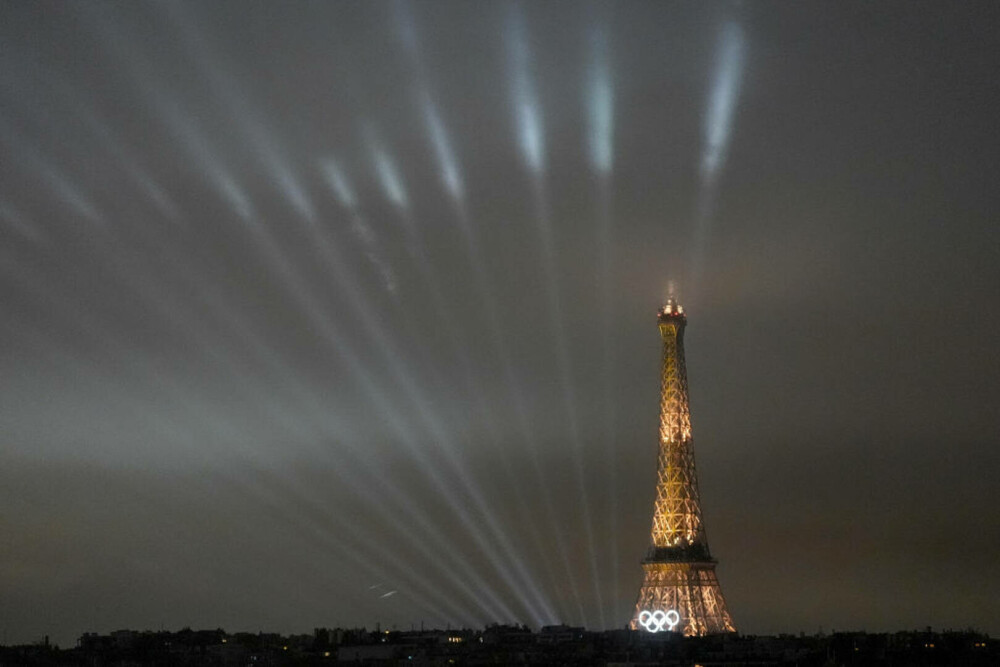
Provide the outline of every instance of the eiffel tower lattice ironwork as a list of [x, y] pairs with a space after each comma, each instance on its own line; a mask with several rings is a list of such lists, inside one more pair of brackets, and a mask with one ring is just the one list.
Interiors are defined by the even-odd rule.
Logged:
[[736, 632], [715, 573], [716, 562], [710, 555], [700, 504], [693, 447], [683, 340], [686, 318], [682, 307], [671, 297], [658, 314], [658, 322], [663, 344], [657, 489], [652, 527], [651, 545], [643, 562], [644, 579], [630, 625], [635, 630], [679, 632], [691, 636]]

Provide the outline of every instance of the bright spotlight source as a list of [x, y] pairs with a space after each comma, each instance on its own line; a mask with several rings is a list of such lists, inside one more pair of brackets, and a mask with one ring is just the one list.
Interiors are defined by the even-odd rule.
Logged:
[[[210, 144], [199, 130], [172, 100], [161, 101], [163, 120], [184, 147], [192, 156], [193, 160], [207, 175], [214, 185], [217, 191], [229, 204], [243, 220], [250, 220], [254, 213], [253, 206], [248, 196], [232, 175], [208, 148]], [[157, 93], [157, 100], [163, 100]]]
[[738, 97], [744, 59], [744, 39], [742, 30], [738, 24], [730, 22], [725, 24], [721, 34], [713, 86], [710, 98], [705, 128], [706, 144], [701, 167], [703, 177], [711, 178], [723, 164], [732, 126], [735, 106]]
[[313, 222], [316, 218], [315, 210], [308, 196], [287, 165], [276, 162], [271, 168], [283, 193], [294, 209], [308, 221]]
[[526, 161], [531, 169], [536, 172], [541, 171], [543, 162], [544, 148], [541, 123], [534, 86], [529, 73], [530, 57], [522, 18], [519, 12], [512, 10], [511, 17], [508, 21], [507, 32], [507, 43], [512, 70], [515, 111], [517, 119], [520, 145]]
[[344, 174], [335, 159], [331, 158], [321, 160], [321, 168], [328, 183], [341, 205], [348, 209], [354, 211], [357, 207], [357, 200]]
[[415, 21], [410, 9], [410, 5], [402, 0], [396, 0], [393, 5], [396, 32], [397, 36], [413, 66], [415, 74], [415, 84], [424, 118], [437, 159], [443, 181], [447, 191], [458, 203], [464, 198], [464, 188], [450, 140], [437, 106], [434, 102], [430, 86], [424, 71]]
[[421, 92], [421, 99], [425, 117], [437, 157], [440, 165], [442, 178], [450, 194], [456, 199], [461, 200], [464, 195], [464, 189], [449, 139], [437, 109], [432, 100], [429, 92], [424, 88]]
[[250, 219], [253, 214], [253, 209], [250, 200], [241, 187], [238, 185], [230, 174], [221, 168], [211, 175], [219, 190], [229, 202], [234, 209], [242, 219], [246, 220]]
[[588, 89], [588, 97], [590, 154], [593, 167], [603, 173], [610, 171], [612, 164], [613, 112], [613, 90], [611, 85], [607, 57], [607, 38], [603, 31], [596, 30], [592, 39], [593, 58]]
[[408, 199], [396, 167], [389, 155], [380, 148], [376, 148], [374, 152], [374, 159], [377, 173], [381, 186], [388, 197], [398, 208], [408, 208]]

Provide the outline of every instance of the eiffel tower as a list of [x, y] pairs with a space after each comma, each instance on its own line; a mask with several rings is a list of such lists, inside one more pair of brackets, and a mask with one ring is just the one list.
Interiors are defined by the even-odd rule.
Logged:
[[686, 317], [682, 308], [672, 296], [658, 312], [658, 322], [663, 344], [661, 383], [658, 478], [650, 547], [642, 563], [644, 579], [630, 625], [632, 629], [654, 632], [669, 631], [695, 636], [736, 632], [715, 573], [716, 562], [710, 555], [700, 505], [693, 447], [683, 341]]

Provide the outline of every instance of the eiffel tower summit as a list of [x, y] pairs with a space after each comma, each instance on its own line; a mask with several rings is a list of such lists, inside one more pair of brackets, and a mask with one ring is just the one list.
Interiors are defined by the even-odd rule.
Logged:
[[700, 504], [693, 446], [683, 341], [686, 319], [683, 309], [672, 296], [658, 312], [658, 324], [663, 343], [661, 378], [660, 418], [657, 486], [650, 547], [642, 563], [644, 579], [630, 625], [633, 629], [653, 632], [670, 631], [695, 636], [736, 632], [714, 570], [717, 562], [710, 555]]

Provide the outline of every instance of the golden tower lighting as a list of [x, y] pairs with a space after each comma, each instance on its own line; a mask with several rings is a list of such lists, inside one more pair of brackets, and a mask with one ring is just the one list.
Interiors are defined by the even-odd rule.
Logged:
[[642, 563], [644, 579], [630, 625], [632, 629], [653, 632], [673, 631], [693, 636], [736, 632], [714, 570], [717, 562], [710, 556], [700, 505], [693, 446], [683, 341], [686, 318], [682, 307], [671, 297], [658, 312], [658, 323], [663, 342], [657, 487], [650, 547]]

